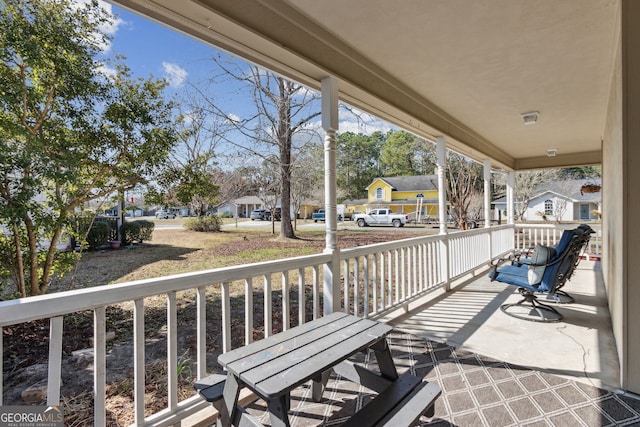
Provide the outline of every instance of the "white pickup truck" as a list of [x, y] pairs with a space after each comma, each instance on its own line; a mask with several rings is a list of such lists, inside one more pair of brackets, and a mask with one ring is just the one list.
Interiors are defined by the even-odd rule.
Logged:
[[397, 228], [405, 225], [409, 220], [409, 216], [405, 214], [394, 214], [388, 209], [374, 209], [365, 214], [355, 214], [352, 218], [360, 228], [361, 227], [372, 225], [392, 225]]

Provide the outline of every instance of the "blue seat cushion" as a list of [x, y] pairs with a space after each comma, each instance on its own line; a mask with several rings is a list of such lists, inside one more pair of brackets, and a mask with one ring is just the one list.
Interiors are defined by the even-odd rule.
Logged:
[[528, 276], [529, 266], [505, 265], [496, 271], [492, 269], [489, 274], [491, 278], [500, 282], [506, 283], [527, 289], [533, 292], [539, 292], [539, 286], [529, 284]]

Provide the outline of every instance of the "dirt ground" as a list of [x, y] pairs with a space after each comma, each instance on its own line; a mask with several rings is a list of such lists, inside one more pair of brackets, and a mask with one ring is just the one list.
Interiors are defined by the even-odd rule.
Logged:
[[[155, 230], [152, 242], [115, 250], [108, 249], [85, 254], [76, 271], [52, 284], [50, 292], [91, 287], [184, 272], [321, 252], [325, 243], [324, 233], [300, 233], [298, 239], [279, 239], [270, 234], [244, 230], [225, 231], [220, 233], [198, 233], [185, 230]], [[65, 425], [91, 425], [93, 406], [92, 390], [93, 382], [92, 355], [73, 353], [91, 347], [93, 332], [93, 312], [88, 312], [64, 316], [62, 393], [65, 410]], [[22, 394], [25, 388], [46, 385], [48, 352], [48, 321], [38, 321], [4, 328], [4, 386], [3, 401], [5, 405], [24, 405]], [[107, 344], [108, 424], [113, 426], [133, 423], [133, 387], [132, 308], [130, 303], [107, 307], [107, 330], [115, 333], [115, 338]], [[166, 406], [166, 311], [164, 299], [145, 300], [145, 311], [147, 410], [153, 412]], [[195, 295], [187, 292], [179, 296], [179, 346], [182, 356], [180, 360], [180, 400], [193, 394], [192, 385], [195, 373]], [[380, 228], [371, 230], [339, 230], [338, 241], [341, 248], [359, 246], [417, 236], [415, 231]], [[220, 297], [213, 291], [208, 294], [207, 352], [211, 356], [206, 365], [211, 369], [220, 351]], [[263, 300], [260, 290], [254, 294], [255, 319], [254, 336], [258, 340], [264, 335], [261, 324]], [[232, 316], [235, 328], [243, 329], [243, 297], [232, 298]], [[281, 330], [280, 292], [273, 292], [274, 329]], [[297, 322], [296, 290], [292, 290], [291, 322]], [[242, 345], [243, 333], [234, 334], [233, 347]], [[31, 404], [44, 404], [36, 398]]]

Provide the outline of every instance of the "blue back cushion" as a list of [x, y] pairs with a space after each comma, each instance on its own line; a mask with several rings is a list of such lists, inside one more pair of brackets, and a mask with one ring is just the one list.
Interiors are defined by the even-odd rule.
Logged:
[[[557, 246], [557, 251], [554, 257], [549, 262], [554, 264], [547, 267], [545, 271], [539, 287], [540, 292], [548, 292], [553, 288], [556, 277], [559, 273], [565, 273], [573, 264], [577, 254], [571, 243], [575, 234], [572, 230], [566, 230]], [[561, 244], [564, 249], [560, 250]], [[558, 260], [563, 259], [562, 262]]]
[[564, 230], [560, 240], [556, 246], [556, 254], [559, 255], [563, 253], [566, 250], [574, 236], [576, 234], [574, 230]]

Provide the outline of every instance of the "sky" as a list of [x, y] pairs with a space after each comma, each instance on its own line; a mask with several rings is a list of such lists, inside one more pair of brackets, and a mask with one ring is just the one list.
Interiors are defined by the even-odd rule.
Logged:
[[[189, 84], [201, 84], [214, 71], [209, 58], [221, 52], [214, 48], [162, 25], [105, 2], [101, 2], [102, 6], [116, 16], [113, 25], [102, 29], [113, 37], [111, 44], [104, 49], [106, 55], [120, 54], [126, 57], [125, 62], [135, 76], [147, 78], [151, 74], [156, 78], [166, 78], [169, 83], [167, 94], [172, 95], [187, 90]], [[251, 99], [234, 96], [237, 91], [236, 82], [228, 81], [225, 88], [220, 87], [215, 100], [224, 104], [224, 109], [229, 116], [243, 117], [245, 112], [250, 108]], [[339, 132], [372, 133], [377, 130], [386, 131], [393, 128], [388, 124], [372, 117], [364, 127], [354, 116], [341, 111]], [[245, 62], [237, 58], [241, 64]], [[319, 128], [320, 119], [317, 124]]]

